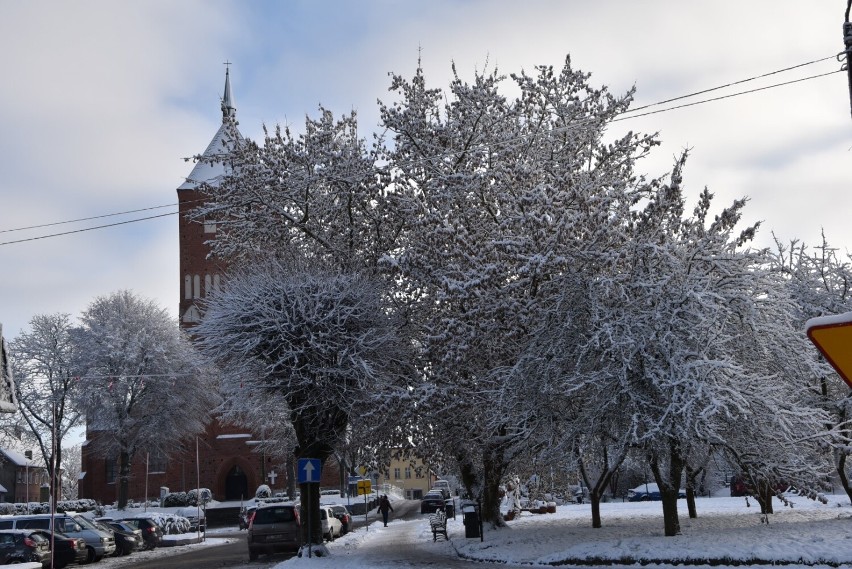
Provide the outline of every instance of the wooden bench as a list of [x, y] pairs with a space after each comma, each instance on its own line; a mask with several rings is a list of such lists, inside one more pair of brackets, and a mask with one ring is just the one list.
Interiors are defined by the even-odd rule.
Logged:
[[431, 530], [433, 534], [433, 542], [437, 540], [438, 535], [442, 534], [445, 540], [448, 540], [446, 524], [447, 524], [447, 519], [444, 510], [438, 510], [434, 515], [430, 516], [429, 521]]

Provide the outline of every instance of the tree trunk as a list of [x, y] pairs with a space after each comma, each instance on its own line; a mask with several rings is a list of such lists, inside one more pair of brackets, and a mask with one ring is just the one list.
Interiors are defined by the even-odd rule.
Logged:
[[131, 457], [128, 451], [121, 451], [119, 454], [119, 477], [118, 498], [118, 502], [117, 506], [119, 510], [123, 510], [127, 507], [129, 490], [129, 480], [131, 473]]
[[292, 454], [288, 456], [286, 466], [287, 470], [288, 482], [287, 487], [288, 495], [291, 500], [295, 500], [296, 495], [297, 477], [295, 457]]
[[695, 491], [691, 486], [687, 486], [686, 491], [686, 499], [688, 511], [688, 515], [690, 519], [694, 519], [698, 518], [695, 497]]
[[695, 498], [696, 494], [695, 490], [697, 477], [704, 471], [704, 467], [695, 469], [690, 467], [687, 463], [685, 467], [686, 479], [686, 498], [689, 518], [693, 519], [698, 518]]
[[760, 482], [754, 493], [755, 498], [758, 502], [761, 508], [761, 514], [773, 514], [773, 509], [772, 499], [774, 492], [770, 484], [765, 482]]
[[602, 493], [596, 489], [590, 488], [589, 491], [589, 497], [591, 505], [592, 527], [595, 528], [602, 528], [602, 523], [600, 511], [600, 505]]
[[845, 464], [848, 456], [844, 453], [841, 453], [836, 464], [836, 470], [841, 484], [852, 504], [852, 489], [850, 486], [849, 480], [845, 470]]
[[[301, 496], [301, 519], [302, 543], [322, 544], [323, 540], [320, 515], [319, 516], [320, 498], [320, 482], [312, 482], [299, 484]], [[311, 458], [320, 460], [321, 469], [319, 473], [314, 473], [318, 480], [327, 460], [331, 453], [330, 449], [324, 450], [318, 447], [325, 445], [315, 445], [305, 449], [300, 458]], [[300, 449], [305, 448], [300, 445]]]
[[477, 476], [473, 465], [468, 458], [456, 456], [459, 466], [462, 484], [468, 497], [472, 498], [478, 495], [479, 493]]
[[490, 523], [492, 528], [507, 527], [500, 511], [501, 498], [499, 492], [499, 488], [505, 469], [502, 450], [487, 444], [484, 454], [483, 466], [484, 468], [484, 479], [481, 514], [483, 523]]
[[664, 520], [664, 533], [666, 537], [680, 535], [680, 529], [677, 505], [679, 490], [685, 464], [680, 452], [679, 442], [674, 439], [669, 439], [668, 472], [663, 472], [656, 457], [651, 456], [650, 466], [661, 495]]

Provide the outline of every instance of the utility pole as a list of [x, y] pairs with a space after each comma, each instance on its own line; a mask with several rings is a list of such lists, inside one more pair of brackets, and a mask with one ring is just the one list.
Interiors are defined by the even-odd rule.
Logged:
[[852, 22], [849, 21], [850, 13], [850, 8], [852, 8], [852, 0], [847, 0], [847, 6], [845, 14], [845, 20], [843, 26], [843, 31], [845, 51], [845, 66], [848, 78], [848, 85], [850, 97], [850, 113], [852, 113], [852, 65], [849, 64], [852, 63]]

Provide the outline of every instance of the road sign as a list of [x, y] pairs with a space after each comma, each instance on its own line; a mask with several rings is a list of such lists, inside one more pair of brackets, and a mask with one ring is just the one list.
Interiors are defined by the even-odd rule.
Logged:
[[809, 338], [847, 384], [852, 388], [852, 311], [844, 314], [813, 318], [807, 321], [805, 327]]
[[372, 490], [371, 487], [371, 481], [368, 479], [364, 480], [359, 480], [357, 483], [357, 489], [358, 495], [363, 495], [370, 494]]
[[321, 476], [321, 463], [319, 459], [309, 458], [302, 458], [298, 460], [298, 483], [319, 483]]

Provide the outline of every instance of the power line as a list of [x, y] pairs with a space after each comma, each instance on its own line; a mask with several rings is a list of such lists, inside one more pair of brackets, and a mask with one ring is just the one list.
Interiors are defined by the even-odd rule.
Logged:
[[[727, 95], [720, 96], [666, 108], [633, 115], [614, 118], [613, 122], [651, 115], [678, 109], [721, 100], [770, 89], [819, 78], [838, 73], [842, 73], [844, 69], [839, 69], [833, 71], [789, 81], [752, 89]], [[648, 108], [655, 105], [647, 105], [639, 108]], [[622, 114], [633, 112], [639, 109], [635, 109]]]
[[121, 225], [154, 219], [167, 216], [175, 215], [179, 212], [172, 212], [168, 213], [120, 222], [86, 228], [70, 231], [23, 239], [4, 242], [0, 242], [0, 246], [38, 240], [72, 234], [79, 233]]
[[[631, 113], [646, 109], [655, 106], [666, 104], [680, 100], [738, 85], [784, 72], [829, 60], [836, 59], [836, 55], [826, 57], [814, 60], [755, 76], [714, 87], [698, 91], [685, 95], [649, 104], [631, 109], [625, 112]], [[745, 93], [752, 92], [747, 90]], [[672, 107], [676, 109], [681, 107]], [[779, 85], [782, 85], [787, 83], [783, 83]]]
[[30, 226], [0, 230], [0, 233], [4, 233], [27, 230], [80, 222], [117, 216], [164, 208], [167, 207], [173, 207], [178, 204], [169, 204], [119, 212], [63, 221]]
[[[612, 122], [620, 121], [652, 115], [744, 95], [823, 77], [845, 71], [841, 69], [757, 88], [651, 111], [635, 114], [639, 111], [726, 88], [836, 58], [835, 55], [799, 64], [699, 91], [630, 109], [613, 118]], [[44, 239], [128, 224], [177, 214], [178, 212], [168, 213], [125, 221], [24, 239], [0, 242], [0, 246]], [[164, 205], [65, 221], [36, 225], [20, 228], [0, 230], [3, 233], [54, 226], [135, 213], [168, 207], [173, 207], [178, 204]], [[421, 162], [457, 155], [459, 151], [453, 150], [412, 161], [411, 163]], [[554, 132], [567, 132], [581, 127], [593, 119], [587, 119], [559, 128], [553, 129]], [[528, 134], [501, 141], [502, 144], [526, 139], [533, 135]]]

